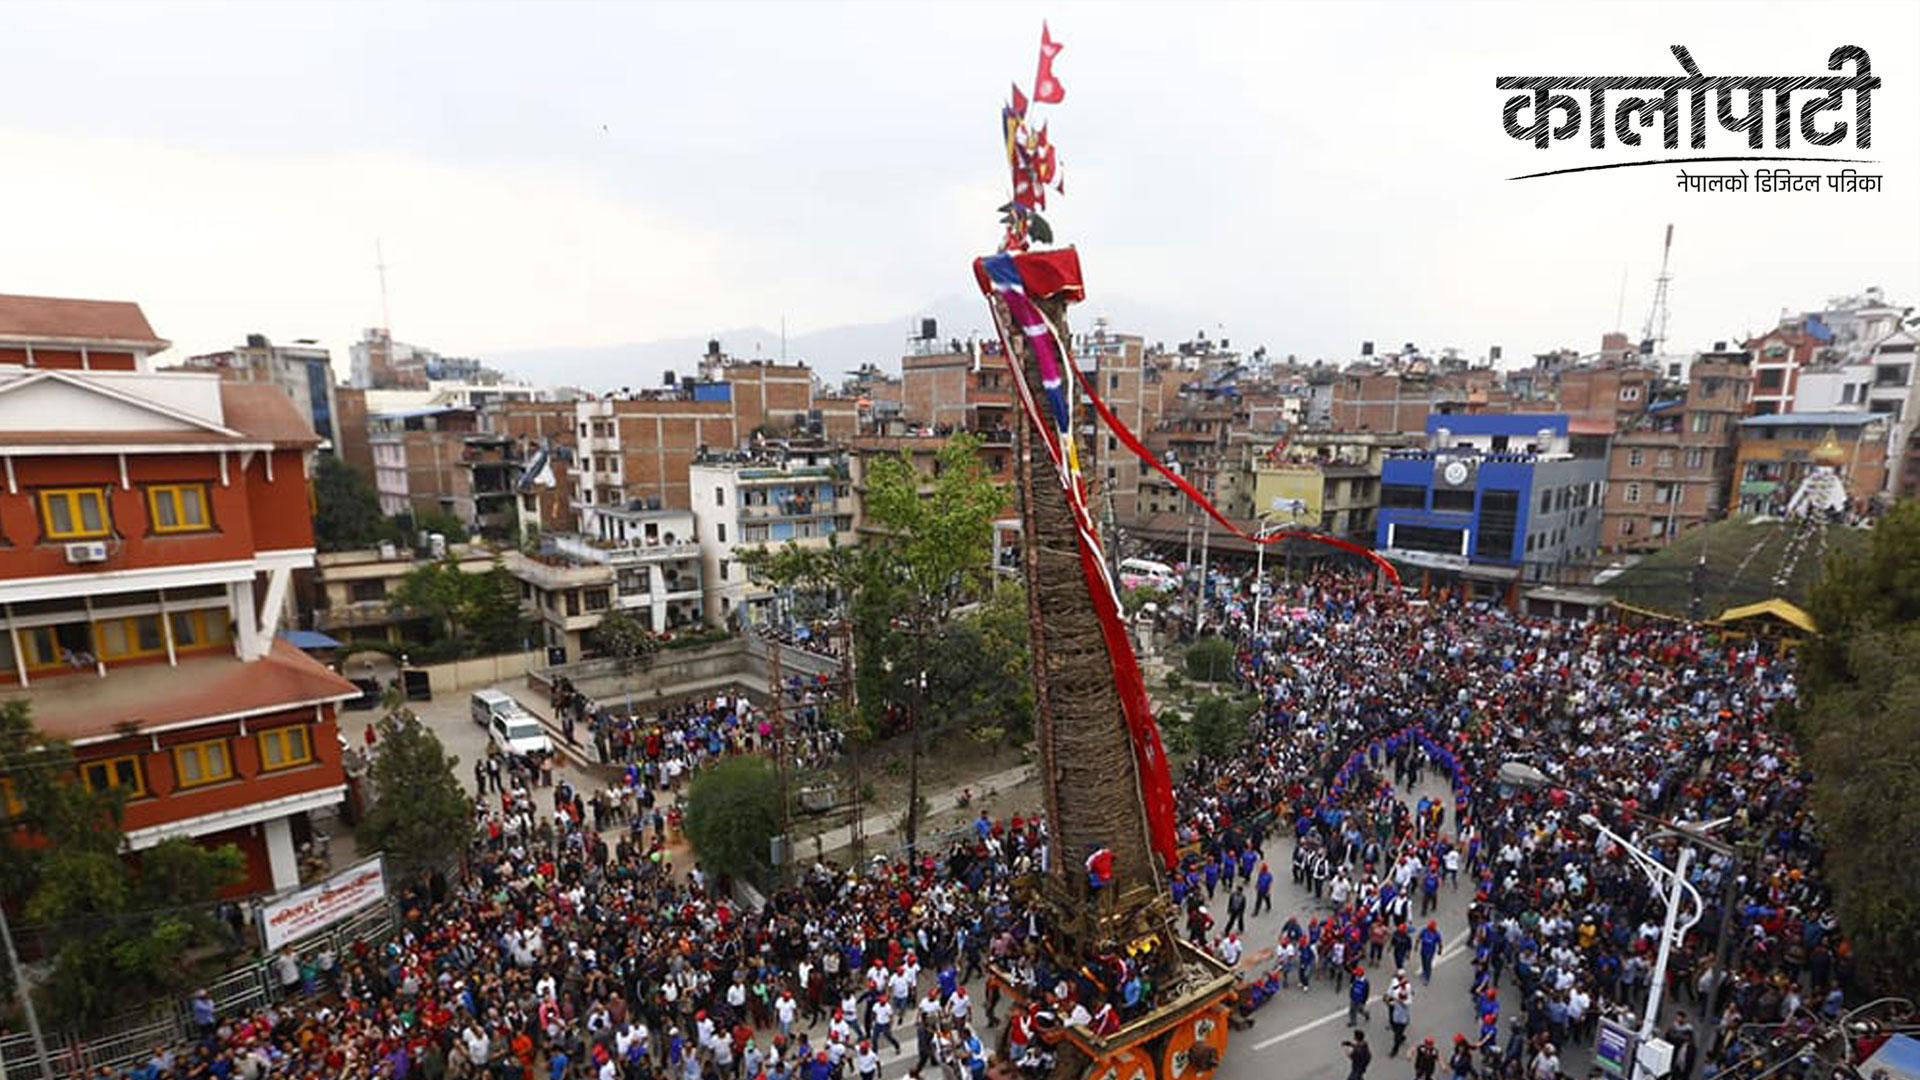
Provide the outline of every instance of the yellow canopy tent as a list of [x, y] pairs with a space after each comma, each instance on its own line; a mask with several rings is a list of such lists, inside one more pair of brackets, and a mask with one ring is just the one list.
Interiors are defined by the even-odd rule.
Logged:
[[1777, 597], [1755, 603], [1727, 609], [1713, 622], [1731, 631], [1760, 633], [1797, 639], [1815, 633], [1816, 627], [1813, 620], [1804, 610], [1786, 600]]

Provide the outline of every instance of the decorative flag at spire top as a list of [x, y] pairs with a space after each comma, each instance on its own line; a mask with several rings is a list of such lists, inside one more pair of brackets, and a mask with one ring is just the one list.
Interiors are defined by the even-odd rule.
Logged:
[[1052, 62], [1063, 47], [1051, 39], [1048, 27], [1043, 20], [1043, 33], [1032, 99], [1037, 103], [1059, 104], [1064, 100], [1064, 87], [1052, 74]]
[[1033, 240], [1047, 245], [1053, 242], [1052, 228], [1038, 212], [1046, 208], [1047, 187], [1064, 194], [1056, 150], [1047, 135], [1045, 123], [1029, 127], [1029, 110], [1033, 105], [1062, 103], [1065, 91], [1052, 72], [1052, 62], [1063, 46], [1053, 40], [1044, 22], [1040, 54], [1033, 94], [1029, 98], [1016, 83], [1011, 88], [1011, 97], [1002, 110], [1002, 135], [1011, 176], [1011, 199], [1000, 208], [1005, 232], [1001, 246], [1002, 251], [1026, 251]]

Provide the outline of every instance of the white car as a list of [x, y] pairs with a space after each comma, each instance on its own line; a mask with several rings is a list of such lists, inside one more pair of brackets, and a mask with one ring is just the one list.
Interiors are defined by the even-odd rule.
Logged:
[[552, 753], [553, 746], [545, 730], [535, 718], [525, 712], [516, 711], [495, 716], [490, 727], [491, 742], [503, 753], [511, 755], [527, 755], [535, 753]]

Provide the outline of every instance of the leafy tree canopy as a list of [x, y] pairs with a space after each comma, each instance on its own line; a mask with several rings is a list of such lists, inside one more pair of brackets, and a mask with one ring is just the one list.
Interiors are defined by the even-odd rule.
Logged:
[[1862, 973], [1889, 993], [1920, 985], [1920, 895], [1914, 890], [1913, 853], [1920, 850], [1920, 787], [1912, 779], [1920, 770], [1920, 651], [1920, 502], [1896, 504], [1873, 528], [1865, 552], [1832, 556], [1809, 600], [1819, 633], [1801, 648], [1801, 706], [1794, 718], [1813, 779], [1810, 793], [1820, 832], [1827, 842], [1825, 864], [1844, 932], [1851, 938]]
[[777, 779], [770, 762], [760, 755], [735, 755], [697, 773], [689, 789], [684, 829], [703, 866], [721, 874], [763, 880], [770, 867], [770, 839], [778, 834], [782, 817]]
[[319, 454], [313, 482], [315, 504], [314, 527], [316, 544], [320, 551], [332, 552], [371, 547], [384, 540], [398, 541], [402, 536], [396, 524], [381, 514], [377, 492], [367, 476], [332, 454]]
[[1195, 641], [1185, 652], [1185, 665], [1188, 677], [1197, 681], [1217, 682], [1231, 678], [1234, 670], [1235, 647], [1232, 642], [1220, 637], [1208, 636]]
[[202, 974], [187, 952], [224, 938], [209, 909], [219, 890], [242, 879], [246, 860], [232, 844], [209, 850], [184, 837], [166, 840], [129, 860], [121, 825], [124, 794], [115, 787], [97, 791], [79, 780], [71, 747], [36, 730], [23, 700], [0, 703], [0, 769], [19, 811], [4, 820], [5, 845], [0, 848], [0, 894], [23, 900], [16, 932], [53, 954], [52, 972], [35, 993], [49, 1025], [81, 1029], [153, 999], [178, 993]]
[[378, 721], [378, 735], [370, 775], [375, 802], [359, 826], [358, 835], [362, 847], [383, 850], [399, 867], [411, 869], [432, 866], [459, 853], [473, 834], [472, 803], [453, 772], [460, 759], [447, 753], [435, 732], [419, 720], [394, 694], [389, 697], [386, 714]]

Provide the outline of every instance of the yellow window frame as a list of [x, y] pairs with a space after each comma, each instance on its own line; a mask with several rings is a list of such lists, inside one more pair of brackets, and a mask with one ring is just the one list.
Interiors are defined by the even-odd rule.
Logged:
[[30, 672], [67, 667], [57, 635], [57, 626], [49, 625], [19, 628], [20, 638], [25, 665]]
[[[108, 488], [103, 487], [44, 489], [39, 492], [39, 501], [45, 537], [52, 540], [70, 540], [109, 537], [112, 533], [112, 516]], [[86, 526], [82, 498], [90, 495], [97, 505], [99, 525], [95, 527]], [[67, 519], [67, 528], [63, 530], [56, 527], [54, 517], [56, 505], [64, 508]]]
[[[114, 788], [123, 788], [131, 798], [144, 797], [147, 793], [139, 755], [124, 755], [118, 757], [80, 762], [79, 769], [83, 780], [91, 790], [98, 791]], [[131, 777], [131, 783], [122, 783], [119, 766], [124, 766]], [[99, 770], [100, 782], [96, 783], [95, 770]]]
[[[262, 771], [274, 771], [292, 768], [311, 763], [313, 759], [312, 736], [305, 725], [292, 725], [258, 732], [257, 737]], [[280, 759], [277, 763], [269, 755], [269, 746], [279, 747]], [[290, 753], [296, 740], [298, 744], [298, 757]]]
[[[173, 752], [177, 786], [183, 789], [207, 785], [231, 779], [233, 775], [233, 765], [230, 747], [224, 738], [174, 747]], [[185, 763], [190, 760], [198, 764], [198, 776], [189, 780]], [[219, 759], [219, 771], [215, 772], [209, 767], [212, 763], [210, 751], [217, 751]]]
[[[169, 534], [212, 531], [207, 483], [156, 484], [147, 488], [147, 497], [150, 520], [154, 533]], [[187, 521], [188, 494], [193, 494], [197, 502], [198, 521]], [[172, 513], [173, 524], [164, 523], [162, 512], [163, 506]]]
[[[95, 623], [93, 636], [98, 655], [103, 659], [112, 660], [162, 655], [166, 654], [166, 628], [161, 614], [155, 613], [99, 620]], [[142, 619], [153, 619], [157, 640], [151, 647], [140, 645], [139, 624]], [[105, 628], [111, 624], [119, 624], [124, 649], [115, 650], [109, 647], [109, 640]]]
[[231, 635], [228, 627], [227, 608], [208, 608], [174, 612], [169, 614], [176, 652], [181, 652], [222, 647], [231, 644]]

